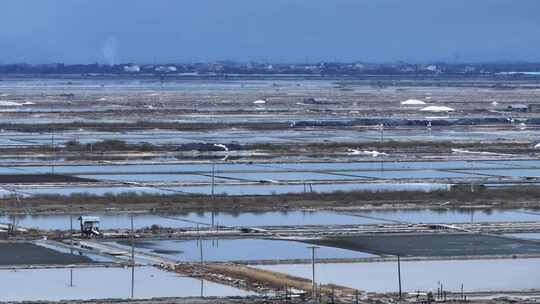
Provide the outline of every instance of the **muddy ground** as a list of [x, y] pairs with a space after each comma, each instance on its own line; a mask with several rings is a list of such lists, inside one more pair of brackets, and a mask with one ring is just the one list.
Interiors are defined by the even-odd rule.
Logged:
[[58, 174], [20, 174], [16, 175], [0, 174], [0, 184], [24, 184], [47, 183], [63, 183], [80, 182], [89, 183], [94, 182], [98, 182], [97, 180], [66, 175]]
[[83, 264], [94, 263], [91, 259], [85, 256], [59, 252], [54, 250], [30, 243], [22, 242], [0, 242], [0, 265], [42, 265], [46, 264], [53, 265], [58, 265]]
[[397, 234], [383, 236], [377, 235], [339, 236], [305, 241], [309, 243], [324, 246], [328, 246], [377, 254], [407, 256], [421, 256], [425, 257], [436, 256], [461, 256], [484, 255], [540, 254], [540, 242], [512, 239], [504, 238], [493, 236], [474, 234], [442, 234], [402, 235]]

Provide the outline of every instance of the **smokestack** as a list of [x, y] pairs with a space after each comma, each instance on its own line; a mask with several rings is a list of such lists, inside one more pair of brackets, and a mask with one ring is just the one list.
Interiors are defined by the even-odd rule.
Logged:
[[107, 64], [111, 65], [111, 66], [119, 63], [118, 46], [118, 42], [116, 38], [112, 36], [108, 38], [107, 38], [104, 43], [102, 47], [102, 54]]

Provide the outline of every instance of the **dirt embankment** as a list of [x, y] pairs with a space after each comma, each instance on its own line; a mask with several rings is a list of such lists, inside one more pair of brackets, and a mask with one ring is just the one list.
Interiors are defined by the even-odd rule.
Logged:
[[[349, 153], [349, 149], [366, 150], [375, 150], [391, 154], [438, 154], [443, 153], [448, 154], [452, 153], [452, 149], [460, 149], [501, 154], [533, 154], [537, 152], [534, 148], [534, 144], [527, 141], [509, 141], [477, 142], [435, 141], [410, 141], [386, 140], [385, 141], [351, 142], [322, 142], [292, 143], [257, 143], [249, 144], [225, 143], [230, 151], [254, 151], [278, 154], [304, 154], [317, 153], [344, 154]], [[91, 154], [128, 152], [132, 153], [151, 152], [155, 153], [196, 151], [201, 152], [223, 152], [222, 148], [218, 147], [211, 143], [162, 144], [140, 143], [128, 143], [122, 140], [104, 140], [93, 143], [81, 143], [72, 139], [63, 145], [53, 147], [49, 145], [19, 146], [0, 147], [0, 152], [9, 153], [17, 152], [30, 154], [35, 153], [47, 153], [66, 156], [77, 153], [85, 153], [80, 158], [93, 156]]]
[[213, 198], [207, 195], [171, 194], [173, 195], [145, 194], [131, 192], [119, 194], [107, 194], [102, 196], [87, 194], [74, 194], [69, 196], [57, 195], [38, 195], [24, 198], [6, 197], [0, 199], [0, 211], [8, 213], [87, 211], [116, 211], [131, 210], [157, 212], [186, 212], [211, 211], [232, 213], [237, 212], [247, 212], [305, 209], [334, 209], [419, 208], [540, 208], [540, 186], [516, 186], [510, 187], [485, 188], [477, 187], [474, 192], [470, 192], [470, 187], [457, 187], [451, 191], [441, 190], [428, 192], [422, 191], [360, 191], [325, 193], [307, 193], [285, 194], [266, 196], [217, 196]]
[[[62, 131], [83, 129], [88, 130], [110, 132], [121, 132], [138, 130], [159, 129], [185, 131], [196, 131], [219, 130], [234, 128], [252, 130], [286, 129], [290, 127], [287, 123], [271, 122], [262, 123], [258, 122], [229, 123], [225, 122], [219, 123], [186, 123], [168, 122], [146, 121], [139, 121], [131, 123], [110, 123], [98, 122], [94, 123], [88, 122], [54, 123], [42, 124], [10, 123], [0, 123], [0, 128], [8, 131], [31, 132], [58, 132]], [[140, 111], [135, 112], [140, 114]]]
[[[243, 265], [230, 263], [208, 263], [206, 264], [180, 264], [176, 265], [174, 271], [192, 276], [201, 277], [208, 280], [241, 288], [260, 292], [269, 290], [276, 291], [282, 291], [292, 288], [299, 290], [305, 291], [306, 295], [311, 293], [312, 288], [312, 284], [311, 280], [306, 279], [268, 270], [259, 269]], [[317, 286], [319, 294], [324, 297], [337, 297], [356, 294], [357, 290], [342, 286], [330, 284], [322, 284]]]
[[276, 153], [305, 154], [312, 153], [348, 153], [349, 149], [364, 150], [375, 150], [393, 155], [398, 154], [451, 154], [453, 149], [460, 149], [474, 151], [478, 151], [501, 154], [531, 154], [536, 152], [533, 145], [526, 141], [520, 142], [512, 141], [474, 142], [438, 141], [408, 141], [386, 140], [384, 141], [352, 142], [322, 142], [296, 143], [292, 144], [284, 143], [260, 143], [248, 145], [243, 148], [247, 150], [255, 150]]

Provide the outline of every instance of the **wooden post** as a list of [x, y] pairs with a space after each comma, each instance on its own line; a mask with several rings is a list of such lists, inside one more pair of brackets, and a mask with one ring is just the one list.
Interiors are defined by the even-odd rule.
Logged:
[[400, 257], [398, 254], [397, 258], [398, 266], [398, 277], [399, 293], [399, 297], [401, 300], [402, 296], [402, 289], [401, 278], [400, 261]]

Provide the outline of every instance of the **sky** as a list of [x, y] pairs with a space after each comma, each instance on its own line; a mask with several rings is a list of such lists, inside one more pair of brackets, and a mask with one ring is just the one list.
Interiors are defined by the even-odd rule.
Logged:
[[540, 1], [535, 0], [245, 0], [0, 0], [0, 64], [13, 63], [131, 63], [171, 63], [208, 62], [222, 60], [269, 62], [319, 62], [324, 61], [359, 62], [433, 62], [437, 61], [454, 62], [540, 61]]

